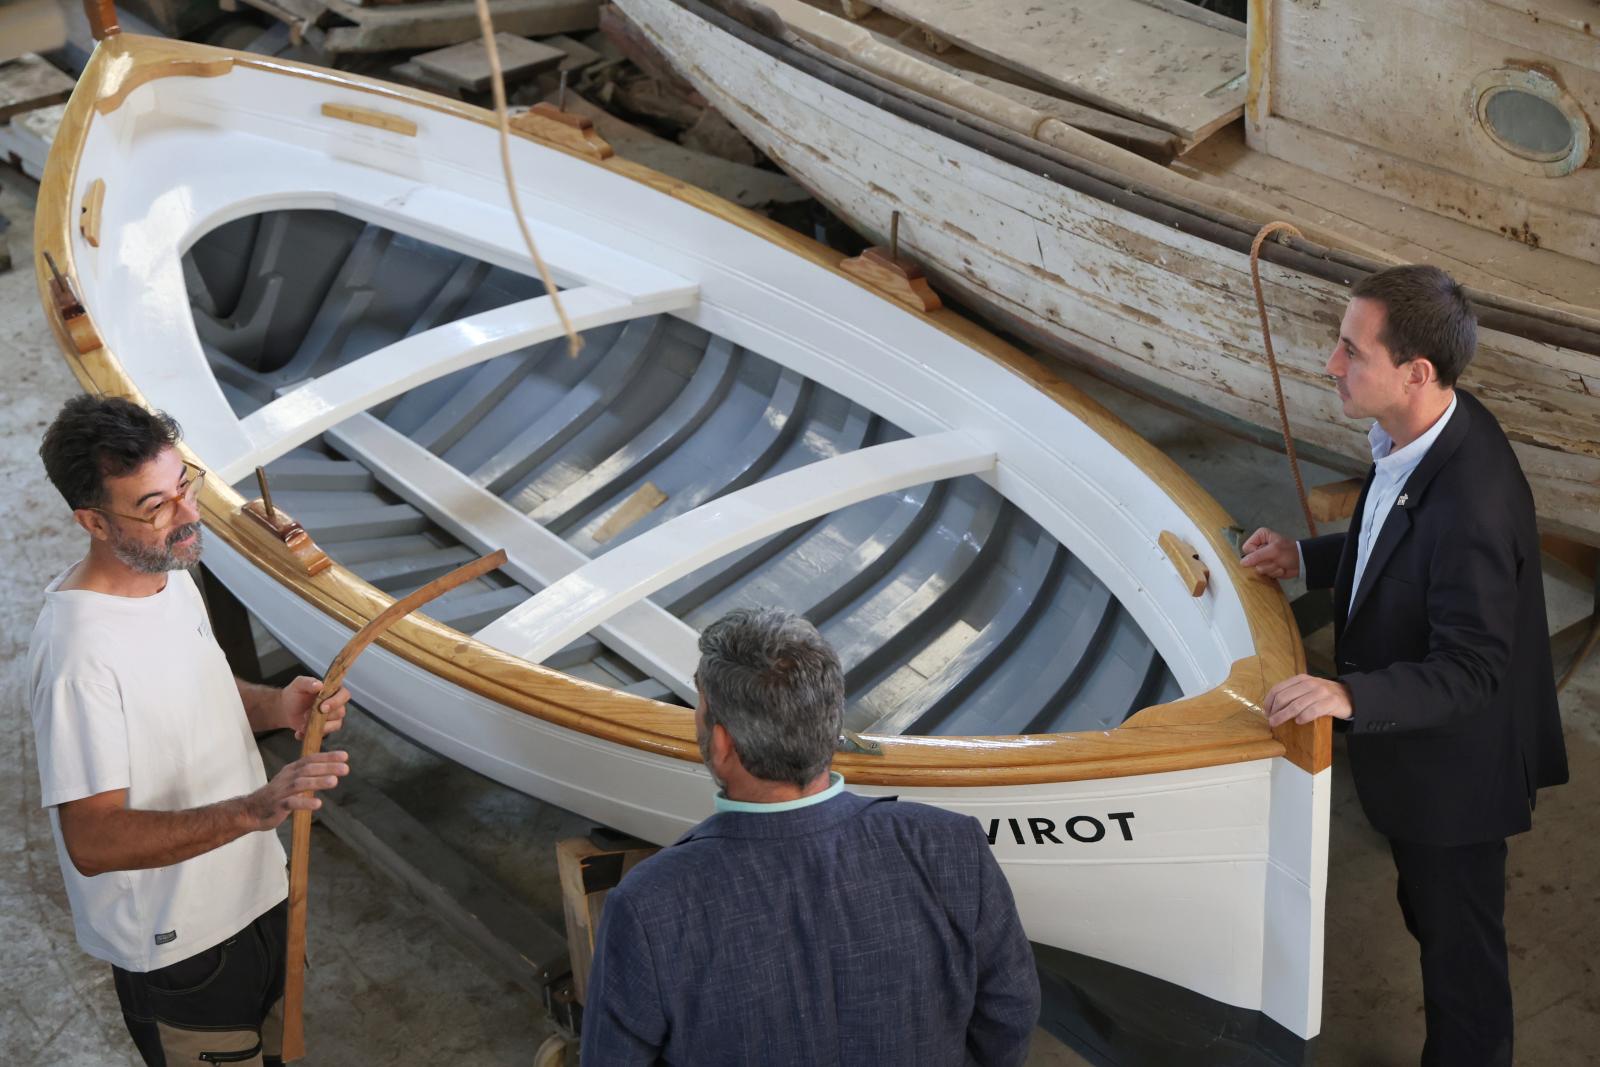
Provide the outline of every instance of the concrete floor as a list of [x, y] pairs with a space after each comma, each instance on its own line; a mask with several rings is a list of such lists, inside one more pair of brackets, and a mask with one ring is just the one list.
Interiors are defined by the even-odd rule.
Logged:
[[[44, 583], [78, 557], [82, 546], [35, 457], [39, 436], [61, 402], [76, 390], [42, 319], [29, 264], [34, 185], [0, 165], [0, 213], [11, 218], [10, 243], [20, 269], [0, 276], [0, 374], [6, 402], [0, 409], [0, 492], [9, 535], [0, 549], [0, 726], [20, 739], [0, 767], [0, 1065], [135, 1065], [105, 966], [85, 956], [75, 944], [46, 818], [40, 808], [31, 732], [25, 708], [25, 650]], [[493, 973], [472, 948], [321, 829], [315, 834], [308, 1023], [314, 1050], [307, 1064], [528, 1063], [548, 1029], [533, 998]], [[1600, 989], [1592, 962], [1600, 954], [1599, 861], [1590, 815], [1600, 804], [1600, 659], [1587, 666], [1563, 697], [1574, 782], [1542, 797], [1535, 832], [1512, 841], [1508, 903], [1521, 1064], [1600, 1063]], [[1367, 827], [1336, 752], [1328, 897], [1324, 1025], [1318, 1062], [1339, 1067], [1415, 1063], [1421, 1042], [1421, 996], [1414, 949], [1399, 919], [1386, 845]], [[343, 740], [361, 773], [559, 929], [561, 917], [552, 843], [587, 829], [586, 820], [497, 786], [402, 741], [371, 720], [356, 719]], [[1282, 457], [1241, 443], [1086, 379], [1081, 383], [1197, 477], [1242, 524], [1296, 531], [1298, 510]], [[1029, 1061], [1032, 1067], [1083, 1063], [1073, 1052], [1041, 1032]], [[1582, 597], [1552, 584], [1553, 622], [1564, 625], [1583, 611]], [[1334, 476], [1312, 468], [1306, 475], [1312, 484]]]

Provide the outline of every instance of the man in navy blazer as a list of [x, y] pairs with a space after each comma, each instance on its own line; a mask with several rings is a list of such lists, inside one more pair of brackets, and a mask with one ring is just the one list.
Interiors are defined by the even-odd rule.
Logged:
[[1040, 1011], [1037, 971], [1008, 886], [977, 820], [920, 804], [850, 794], [829, 766], [842, 723], [845, 687], [838, 656], [808, 621], [787, 611], [734, 611], [706, 628], [699, 643], [697, 734], [704, 760], [719, 788], [715, 814], [628, 874], [605, 900], [583, 1022], [582, 1063], [599, 1067], [658, 1063], [740, 1067], [1021, 1065]]
[[1530, 489], [1500, 425], [1476, 398], [1455, 386], [1475, 349], [1476, 321], [1462, 288], [1437, 267], [1405, 266], [1374, 274], [1356, 285], [1328, 365], [1348, 417], [1376, 419], [1369, 433], [1374, 461], [1348, 532], [1295, 542], [1264, 528], [1245, 541], [1243, 563], [1274, 579], [1304, 574], [1309, 588], [1334, 588], [1337, 679], [1294, 676], [1270, 690], [1265, 707], [1272, 725], [1329, 715], [1348, 723], [1348, 752], [1358, 797], [1372, 825], [1391, 840], [1402, 916], [1421, 949], [1427, 1035], [1422, 1062], [1453, 1067], [1512, 1063], [1512, 1008], [1504, 922], [1506, 837], [1529, 830], [1536, 789], [1566, 781], [1567, 765], [1554, 686], [1542, 585], [1540, 547]]

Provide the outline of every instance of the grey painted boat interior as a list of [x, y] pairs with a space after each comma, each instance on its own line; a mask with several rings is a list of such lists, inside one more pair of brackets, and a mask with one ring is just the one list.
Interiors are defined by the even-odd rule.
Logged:
[[[732, 608], [772, 604], [804, 613], [834, 645], [847, 671], [847, 726], [863, 733], [923, 735], [1023, 734], [1110, 729], [1141, 708], [1183, 695], [1148, 637], [1094, 574], [1028, 516], [977, 477], [967, 476], [872, 498], [778, 534], [707, 565], [655, 594], [654, 602], [698, 630]], [[822, 459], [907, 435], [845, 397], [678, 318], [659, 315], [590, 330], [576, 358], [561, 339], [520, 350], [417, 387], [372, 411], [375, 415], [591, 558], [729, 491]], [[247, 415], [291, 387], [425, 329], [544, 293], [537, 280], [331, 211], [280, 211], [229, 222], [197, 242], [183, 262], [195, 323], [219, 384], [238, 416]], [[275, 504], [296, 518], [334, 560], [398, 597], [496, 545], [465, 544], [324, 436], [267, 465]], [[667, 685], [590, 635], [561, 650], [545, 664], [585, 680], [680, 704]], [[540, 590], [497, 571], [448, 595], [428, 610], [441, 621], [471, 634]], [[614, 511], [648, 481], [666, 500], [618, 533], [604, 527]], [[246, 498], [259, 495], [252, 480], [236, 487]]]

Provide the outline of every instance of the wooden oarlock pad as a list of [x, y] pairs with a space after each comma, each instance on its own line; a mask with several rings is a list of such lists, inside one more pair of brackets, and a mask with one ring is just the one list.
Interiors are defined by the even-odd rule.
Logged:
[[241, 508], [241, 513], [249, 517], [273, 535], [307, 576], [314, 577], [331, 566], [332, 561], [315, 543], [301, 525], [285, 513], [273, 506], [264, 470], [258, 466], [256, 473], [263, 496], [245, 503]]

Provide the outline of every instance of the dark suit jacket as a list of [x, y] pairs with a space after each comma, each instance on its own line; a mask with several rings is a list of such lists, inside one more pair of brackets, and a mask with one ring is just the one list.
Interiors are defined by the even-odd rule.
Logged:
[[1370, 471], [1350, 531], [1301, 541], [1309, 588], [1334, 588], [1337, 668], [1353, 699], [1348, 752], [1359, 797], [1372, 826], [1391, 838], [1425, 844], [1458, 845], [1497, 839], [1528, 830], [1535, 789], [1567, 781], [1567, 764], [1554, 685], [1543, 592], [1539, 538], [1530, 489], [1500, 425], [1478, 400], [1459, 388], [1456, 412], [1404, 485], [1379, 534], [1358, 589], [1352, 590], [1360, 524], [1374, 472]]
[[843, 793], [810, 807], [775, 813], [720, 812], [629, 873], [605, 901], [583, 1022], [582, 1062], [600, 1067], [656, 1063], [775, 1067], [935, 1067], [971, 1064], [999, 1067], [1022, 1064], [1039, 1014], [1039, 985], [1032, 952], [987, 837], [975, 819], [919, 804]]

